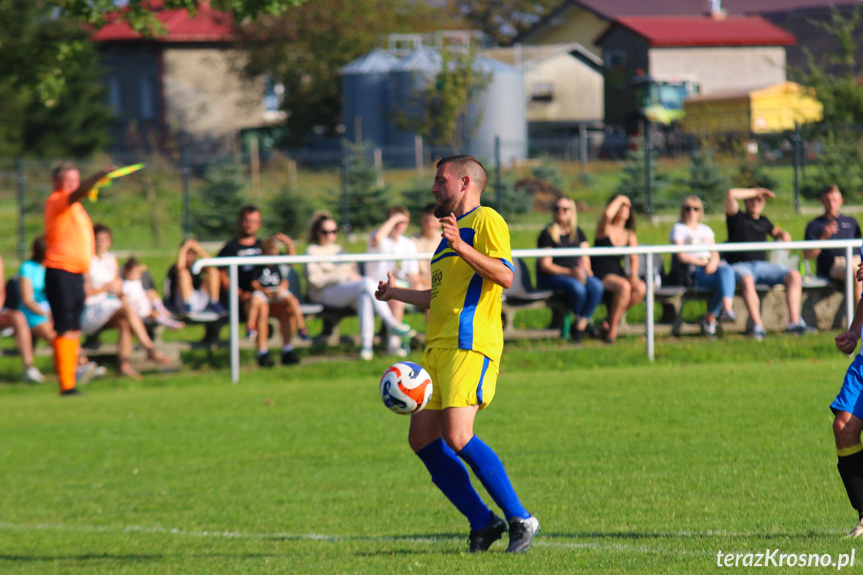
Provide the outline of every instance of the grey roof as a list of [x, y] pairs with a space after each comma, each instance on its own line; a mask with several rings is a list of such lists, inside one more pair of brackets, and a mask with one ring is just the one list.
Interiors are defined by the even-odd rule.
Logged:
[[369, 53], [352, 61], [340, 69], [340, 74], [362, 74], [380, 72], [388, 72], [395, 67], [399, 65], [399, 59], [382, 49], [376, 49]]

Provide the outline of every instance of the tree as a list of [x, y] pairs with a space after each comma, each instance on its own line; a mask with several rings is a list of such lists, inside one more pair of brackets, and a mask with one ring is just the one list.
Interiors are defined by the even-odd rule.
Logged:
[[202, 4], [208, 3], [216, 10], [232, 14], [235, 22], [242, 23], [252, 20], [263, 14], [277, 15], [292, 7], [300, 4], [305, 0], [157, 0], [125, 0], [122, 4], [123, 8], [118, 11], [118, 2], [114, 0], [48, 0], [58, 8], [63, 17], [86, 24], [97, 29], [103, 27], [115, 18], [125, 22], [134, 30], [145, 36], [157, 35], [163, 29], [153, 14], [153, 8], [157, 3], [165, 10], [185, 9], [194, 15]]
[[476, 52], [472, 45], [468, 51], [455, 51], [444, 48], [441, 52], [441, 69], [435, 78], [431, 83], [415, 95], [412, 102], [408, 102], [405, 108], [394, 112], [396, 123], [404, 129], [414, 130], [433, 145], [447, 147], [452, 154], [461, 152], [464, 138], [469, 138], [474, 134], [482, 119], [481, 110], [470, 109], [475, 97], [488, 87], [491, 76], [475, 68]]
[[346, 197], [341, 191], [331, 193], [332, 213], [340, 215], [336, 219], [341, 219], [345, 207], [349, 221], [340, 222], [348, 227], [362, 229], [382, 223], [386, 218], [391, 199], [390, 191], [379, 183], [380, 173], [368, 157], [370, 152], [368, 144], [355, 144], [345, 141], [346, 163], [344, 172]]
[[860, 38], [863, 26], [863, 7], [857, 3], [846, 18], [838, 8], [831, 8], [831, 20], [827, 22], [810, 22], [825, 30], [836, 42], [839, 50], [816, 56], [804, 48], [808, 69], [794, 71], [803, 81], [813, 89], [816, 97], [823, 105], [823, 120], [816, 129], [825, 145], [825, 152], [821, 159], [820, 169], [815, 172], [806, 188], [811, 191], [830, 184], [836, 184], [847, 193], [848, 198], [857, 196], [847, 192], [856, 192], [863, 181], [863, 91], [861, 84], [862, 67], [858, 56], [863, 48]]
[[245, 188], [247, 179], [241, 167], [235, 164], [223, 164], [209, 167], [204, 175], [204, 184], [195, 196], [191, 207], [192, 215], [192, 233], [197, 237], [203, 239], [220, 239], [235, 228], [237, 215], [246, 201]]
[[[657, 201], [658, 193], [668, 185], [668, 178], [667, 174], [660, 172], [657, 160], [658, 155], [655, 149], [651, 146], [648, 154], [645, 150], [644, 139], [639, 137], [636, 141], [634, 149], [628, 153], [626, 161], [622, 170], [622, 177], [615, 191], [629, 197], [635, 209], [642, 210], [648, 212], [654, 212], [662, 206], [662, 202]], [[647, 163], [649, 157], [651, 164], [650, 177], [651, 199], [648, 203], [647, 192], [648, 183], [647, 172]]]
[[449, 21], [447, 17], [432, 9], [427, 3], [408, 0], [316, 0], [300, 6], [280, 17], [265, 17], [241, 30], [241, 44], [247, 56], [242, 67], [245, 76], [251, 79], [268, 76], [285, 87], [281, 108], [287, 113], [288, 143], [298, 143], [315, 128], [317, 132], [332, 136], [337, 135], [341, 111], [339, 68], [379, 46], [381, 38], [386, 34], [424, 32], [446, 25]]
[[[0, 0], [0, 45], [3, 51], [2, 67], [4, 78], [11, 79], [21, 89], [34, 92], [38, 100], [47, 107], [53, 107], [66, 95], [71, 93], [68, 77], [82, 61], [87, 59], [92, 47], [84, 31], [102, 28], [111, 21], [119, 20], [128, 23], [131, 28], [144, 36], [154, 36], [164, 31], [153, 10], [157, 4], [164, 9], [185, 9], [194, 14], [201, 5], [207, 2], [217, 10], [230, 13], [236, 23], [245, 23], [264, 14], [279, 14], [299, 4], [304, 0], [125, 0], [121, 10], [115, 0]], [[31, 26], [44, 27], [56, 26], [67, 30], [77, 28], [78, 34], [56, 36], [42, 46], [30, 46], [22, 52], [22, 45], [16, 45], [15, 39], [21, 36], [19, 27], [26, 28]], [[14, 13], [26, 16], [38, 15], [38, 20], [8, 17]], [[10, 111], [4, 107], [4, 115]]]
[[458, 13], [471, 28], [481, 30], [497, 44], [502, 45], [509, 45], [515, 37], [537, 23], [554, 8], [560, 5], [560, 0], [448, 0], [453, 12]]
[[718, 208], [722, 206], [727, 192], [729, 179], [724, 175], [722, 170], [715, 160], [715, 151], [708, 146], [702, 146], [690, 156], [690, 161], [688, 177], [680, 182], [684, 188], [687, 195], [691, 194], [699, 196], [709, 207]]
[[111, 121], [110, 110], [103, 104], [104, 98], [99, 80], [96, 51], [88, 39], [88, 33], [77, 24], [51, 17], [51, 5], [43, 0], [28, 2], [0, 0], [0, 46], [2, 50], [0, 61], [0, 108], [3, 112], [0, 122], [0, 155], [85, 156], [103, 147], [107, 142], [106, 128]]

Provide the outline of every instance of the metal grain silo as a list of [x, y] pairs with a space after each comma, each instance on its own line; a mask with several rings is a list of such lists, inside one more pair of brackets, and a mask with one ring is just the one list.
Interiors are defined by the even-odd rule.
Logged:
[[[500, 153], [501, 162], [506, 164], [527, 158], [527, 116], [523, 72], [519, 69], [489, 58], [480, 56], [475, 60], [474, 69], [478, 72], [489, 76], [490, 81], [485, 91], [479, 95], [469, 111], [472, 119], [479, 119], [478, 126], [472, 136], [465, 135], [465, 141], [469, 142], [466, 152], [494, 166], [495, 138], [499, 136], [501, 148]], [[475, 120], [467, 125], [476, 125]]]
[[343, 102], [342, 107], [342, 118], [345, 128], [345, 138], [352, 142], [360, 140], [372, 142], [375, 147], [382, 147], [386, 145], [386, 128], [385, 117], [387, 105], [386, 97], [391, 69], [399, 64], [399, 59], [383, 50], [377, 49], [353, 61], [340, 69]]
[[399, 128], [396, 117], [421, 115], [424, 104], [419, 98], [419, 94], [435, 79], [441, 68], [441, 58], [438, 52], [428, 47], [420, 47], [407, 56], [391, 69], [387, 94], [388, 108], [384, 116], [387, 147], [385, 154], [392, 164], [402, 166], [413, 165], [416, 130]]

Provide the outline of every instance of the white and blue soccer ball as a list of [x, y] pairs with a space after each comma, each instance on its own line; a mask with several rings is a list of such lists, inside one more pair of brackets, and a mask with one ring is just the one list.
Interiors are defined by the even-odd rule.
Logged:
[[431, 397], [433, 389], [433, 384], [429, 374], [422, 366], [411, 362], [399, 362], [389, 367], [384, 373], [380, 382], [380, 395], [385, 406], [392, 411], [399, 414], [410, 414], [418, 412], [425, 408]]

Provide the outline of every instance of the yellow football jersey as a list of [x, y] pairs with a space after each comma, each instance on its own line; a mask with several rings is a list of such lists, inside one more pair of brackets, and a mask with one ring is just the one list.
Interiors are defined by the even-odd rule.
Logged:
[[[432, 287], [431, 292], [431, 304], [426, 336], [426, 347], [473, 350], [483, 354], [499, 364], [503, 346], [501, 311], [502, 287], [484, 279], [478, 274], [449, 247], [445, 238], [438, 246], [431, 262]], [[487, 207], [479, 207], [458, 218], [459, 232], [462, 240], [484, 255], [501, 260], [508, 268], [513, 269], [509, 231], [506, 223], [496, 211]]]

